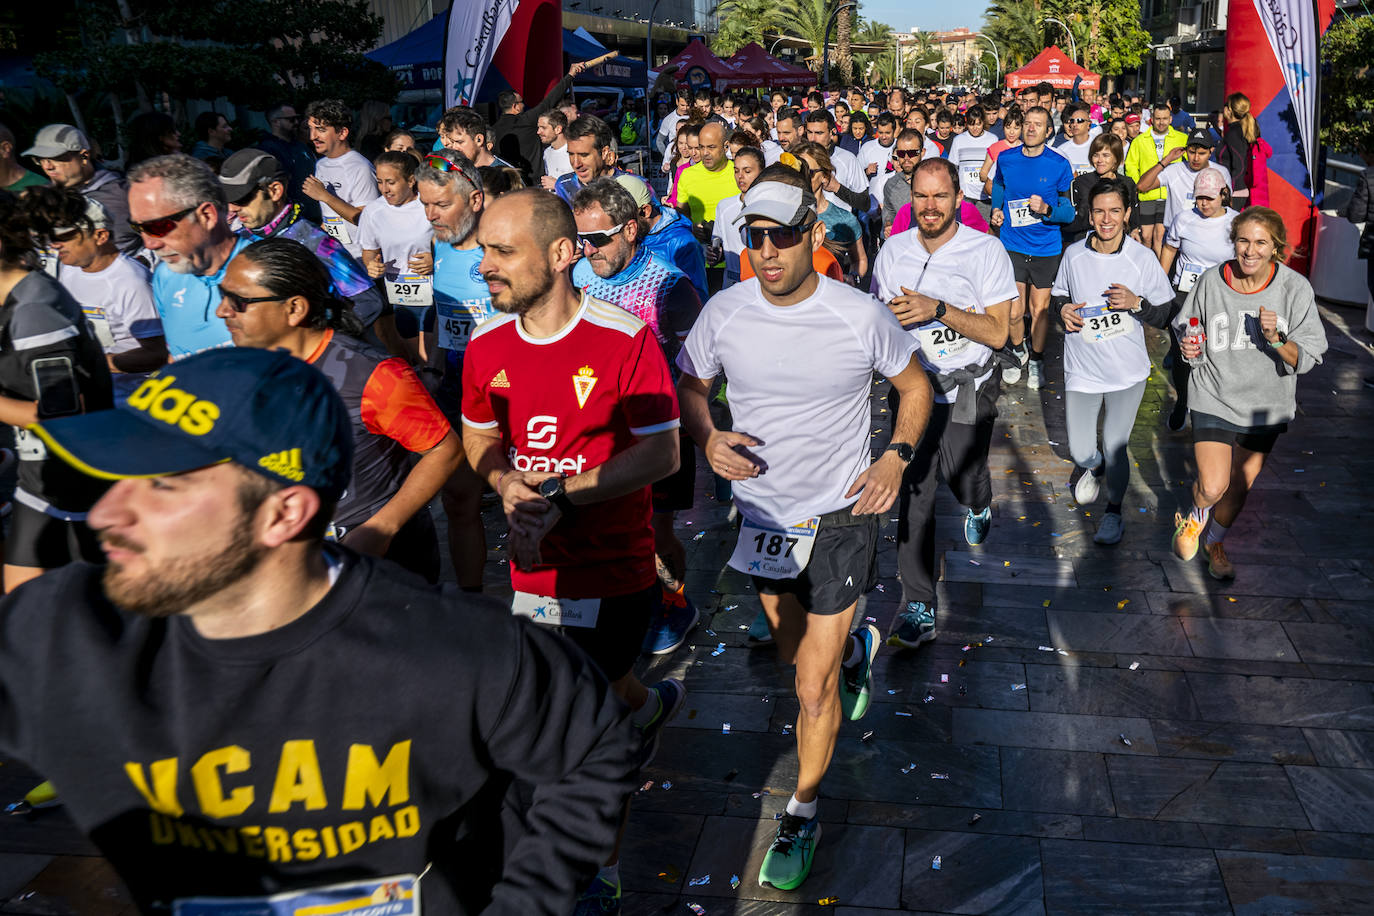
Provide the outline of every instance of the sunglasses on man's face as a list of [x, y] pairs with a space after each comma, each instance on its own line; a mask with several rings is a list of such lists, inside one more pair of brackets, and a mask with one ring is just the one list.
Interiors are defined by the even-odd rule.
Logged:
[[748, 226], [741, 227], [740, 232], [743, 244], [747, 249], [760, 250], [766, 241], [770, 241], [777, 250], [793, 248], [807, 238], [810, 230], [815, 225], [814, 221], [803, 225], [771, 227]]
[[1088, 123], [1089, 119], [1080, 117], [1077, 117], [1068, 119], [1068, 123], [1075, 124]]
[[49, 241], [53, 243], [64, 244], [76, 241], [82, 234], [82, 230], [73, 228], [68, 230], [58, 231], [53, 231], [49, 236]]
[[919, 158], [924, 150], [918, 149], [898, 149], [893, 152], [893, 157], [900, 159]]
[[172, 232], [180, 221], [197, 209], [199, 203], [176, 213], [163, 217], [145, 221], [129, 221], [130, 226], [135, 232], [154, 238], [164, 237]]
[[223, 301], [227, 303], [233, 311], [239, 314], [246, 312], [248, 306], [259, 303], [275, 301], [284, 301], [286, 297], [278, 296], [242, 297], [220, 286], [220, 293]]
[[578, 233], [578, 238], [580, 246], [590, 246], [598, 249], [609, 245], [617, 234], [623, 230], [626, 224], [620, 223], [606, 230]]

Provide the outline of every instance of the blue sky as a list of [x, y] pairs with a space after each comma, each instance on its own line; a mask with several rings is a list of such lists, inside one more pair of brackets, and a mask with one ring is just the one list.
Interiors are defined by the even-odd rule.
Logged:
[[984, 6], [976, 3], [952, 3], [947, 0], [861, 0], [862, 15], [866, 20], [884, 22], [903, 32], [915, 27], [930, 31], [947, 30], [961, 25], [976, 30], [982, 27]]

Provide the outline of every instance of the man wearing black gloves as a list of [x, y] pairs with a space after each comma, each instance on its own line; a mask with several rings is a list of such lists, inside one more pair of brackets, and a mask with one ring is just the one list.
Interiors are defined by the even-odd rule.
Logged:
[[[349, 482], [352, 439], [345, 407], [323, 374], [281, 351], [234, 348], [195, 354], [151, 376], [121, 409], [33, 426], [54, 454], [90, 474], [117, 481], [89, 513], [110, 565], [70, 564], [6, 597], [0, 607], [0, 753], [23, 760], [60, 785], [69, 811], [121, 874], [143, 912], [292, 911], [362, 912], [424, 913], [563, 914], [609, 852], [636, 767], [637, 735], [600, 674], [575, 646], [480, 599], [440, 591], [390, 565], [323, 541], [331, 509]], [[515, 778], [534, 785], [532, 805], [518, 818], [502, 804]], [[233, 898], [231, 906], [194, 905], [207, 897]]]
[[519, 93], [508, 89], [498, 94], [498, 103], [501, 113], [492, 126], [492, 135], [496, 155], [522, 171], [535, 187], [544, 171], [541, 145], [537, 132], [539, 116], [555, 108], [571, 87], [573, 80], [587, 68], [581, 62], [572, 64], [568, 74], [551, 88], [543, 100], [528, 108]]

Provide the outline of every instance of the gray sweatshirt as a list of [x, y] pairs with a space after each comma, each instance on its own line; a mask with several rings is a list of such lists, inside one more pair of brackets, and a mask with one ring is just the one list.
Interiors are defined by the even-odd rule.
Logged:
[[[1222, 278], [1226, 263], [1205, 272], [1195, 285], [1173, 323], [1174, 332], [1181, 339], [1189, 335], [1189, 318], [1197, 317], [1207, 338], [1201, 358], [1189, 361], [1192, 368], [1189, 390], [1189, 407], [1245, 428], [1288, 423], [1296, 414], [1295, 394], [1297, 377], [1319, 364], [1328, 344], [1311, 285], [1303, 276], [1281, 264], [1268, 287], [1249, 295], [1234, 291]], [[1296, 369], [1283, 361], [1261, 334], [1257, 317], [1260, 307], [1278, 314], [1277, 328], [1300, 347]]]

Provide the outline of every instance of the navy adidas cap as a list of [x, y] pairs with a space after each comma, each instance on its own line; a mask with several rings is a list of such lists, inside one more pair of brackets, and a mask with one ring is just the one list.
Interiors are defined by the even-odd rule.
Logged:
[[109, 480], [166, 476], [231, 461], [286, 485], [303, 484], [316, 490], [325, 499], [336, 501], [346, 490], [352, 475], [353, 438], [347, 409], [330, 381], [317, 370], [281, 349], [218, 348], [185, 358], [150, 375], [119, 408], [78, 416], [49, 420], [30, 427], [56, 455], [88, 475]]

